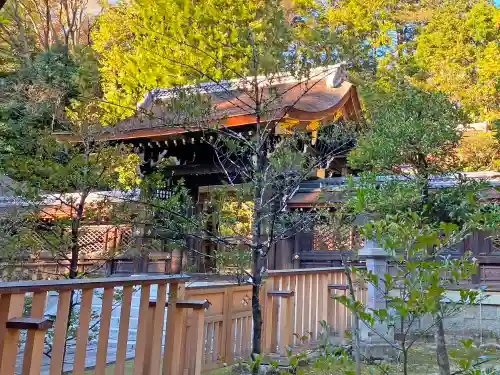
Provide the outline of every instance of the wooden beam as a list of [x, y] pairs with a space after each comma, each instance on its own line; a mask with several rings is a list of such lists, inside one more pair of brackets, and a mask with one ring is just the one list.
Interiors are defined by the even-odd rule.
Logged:
[[329, 284], [328, 286], [328, 290], [347, 290], [348, 288], [348, 286], [347, 285], [339, 284]]
[[167, 310], [167, 316], [166, 339], [163, 360], [163, 375], [172, 375], [183, 374], [184, 370], [181, 366], [182, 351], [185, 347], [184, 342], [186, 313], [181, 309], [177, 308], [176, 302], [185, 292], [185, 286], [175, 283], [170, 284], [169, 299], [169, 306]]
[[293, 297], [294, 295], [294, 291], [284, 291], [274, 290], [272, 291], [268, 291], [267, 295], [270, 296], [280, 297], [284, 298]]
[[95, 368], [94, 375], [104, 375], [107, 362], [107, 350], [109, 337], [109, 333], [112, 314], [114, 291], [114, 287], [110, 287], [104, 289], [101, 308], [100, 323], [98, 341], [98, 348], [96, 356], [96, 363]]
[[11, 329], [15, 329], [22, 330], [20, 329], [35, 330], [45, 330], [52, 327], [53, 321], [48, 319], [42, 318], [20, 317], [22, 318], [13, 318], [9, 320], [6, 324], [6, 328]]
[[2, 294], [0, 300], [0, 374], [14, 374], [19, 338], [19, 331], [15, 329], [8, 329], [5, 323], [9, 320], [17, 316], [22, 315], [24, 304], [24, 294], [6, 295]]
[[180, 300], [176, 302], [176, 307], [179, 308], [191, 308], [194, 310], [201, 310], [208, 309], [211, 303], [207, 300]]
[[0, 283], [0, 294], [14, 294], [60, 290], [86, 289], [89, 288], [103, 288], [119, 286], [139, 285], [137, 284], [148, 285], [157, 284], [162, 281], [170, 282], [187, 280], [190, 276], [180, 275], [163, 275], [159, 276], [143, 275], [138, 276], [102, 278], [88, 279], [58, 280], [32, 281], [10, 282]]

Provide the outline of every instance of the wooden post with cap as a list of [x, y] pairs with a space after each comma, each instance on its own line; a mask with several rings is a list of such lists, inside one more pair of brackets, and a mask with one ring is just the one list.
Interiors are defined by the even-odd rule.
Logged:
[[273, 298], [281, 298], [282, 300], [280, 306], [280, 326], [279, 331], [280, 335], [279, 344], [279, 351], [280, 355], [287, 355], [287, 350], [290, 346], [292, 342], [292, 338], [293, 318], [293, 302], [292, 298], [294, 295], [294, 291], [268, 291], [267, 296]]

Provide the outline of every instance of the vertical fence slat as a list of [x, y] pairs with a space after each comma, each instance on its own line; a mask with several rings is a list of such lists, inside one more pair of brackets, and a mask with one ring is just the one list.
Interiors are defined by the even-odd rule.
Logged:
[[[327, 302], [328, 308], [327, 306], [328, 315], [327, 322], [329, 326], [333, 329], [335, 328], [334, 325], [335, 304], [335, 302], [332, 297], [333, 297], [333, 293], [330, 289], [328, 292], [328, 304]], [[329, 273], [327, 278], [328, 282], [328, 284], [334, 283], [335, 279], [334, 280], [334, 275], [333, 273]]]
[[211, 335], [213, 323], [212, 322], [208, 323], [204, 326], [204, 338], [205, 336], [204, 343], [204, 348], [203, 355], [202, 360], [203, 358], [203, 364], [205, 365], [209, 363], [209, 357], [211, 356], [212, 342], [212, 335]]
[[83, 289], [80, 303], [79, 322], [77, 330], [77, 336], [73, 369], [72, 375], [83, 375], [85, 367], [85, 362], [87, 342], [88, 342], [89, 327], [91, 316], [92, 305], [93, 289]]
[[212, 357], [212, 362], [217, 363], [218, 363], [220, 354], [220, 346], [221, 338], [220, 340], [221, 330], [221, 322], [217, 321], [215, 324], [214, 335], [214, 349]]
[[22, 316], [24, 305], [24, 294], [2, 294], [0, 297], [0, 374], [10, 374], [14, 373], [15, 363], [17, 351], [17, 347], [19, 335], [19, 330], [6, 329], [6, 323], [9, 319]]
[[[304, 307], [303, 309], [304, 301], [304, 279], [303, 275], [298, 274], [296, 277], [296, 293], [295, 297], [296, 311], [295, 327], [295, 331], [300, 337], [304, 334], [303, 329], [303, 315]], [[300, 339], [296, 338], [296, 344], [300, 344]]]
[[318, 321], [317, 317], [318, 295], [318, 274], [312, 274], [311, 277], [311, 289], [310, 302], [311, 310], [310, 321], [310, 325], [311, 339], [314, 340], [317, 338], [317, 333]]
[[[166, 284], [158, 284], [157, 295], [152, 324], [152, 337], [147, 338], [151, 341], [151, 347], [149, 371], [149, 375], [158, 375], [160, 371], [162, 339], [163, 335], [166, 299]], [[146, 371], [144, 375], [148, 375]]]
[[56, 316], [54, 330], [54, 335], [52, 349], [52, 354], [50, 364], [50, 375], [60, 375], [63, 369], [63, 363], [66, 341], [67, 325], [72, 294], [72, 290], [59, 291]]
[[327, 307], [328, 301], [328, 279], [327, 281], [328, 275], [326, 274], [320, 274], [319, 276], [318, 299], [319, 303], [318, 308], [318, 321], [326, 321], [328, 317]]
[[234, 362], [237, 358], [239, 354], [238, 343], [239, 343], [238, 328], [238, 319], [234, 318], [231, 323], [231, 330], [233, 338], [232, 339], [232, 352], [233, 360]]
[[186, 324], [187, 324], [184, 334], [183, 332], [184, 337], [183, 339], [185, 344], [184, 355], [184, 362], [181, 362], [182, 366], [180, 373], [191, 374], [194, 370], [193, 359], [192, 354], [194, 351], [193, 336], [193, 332], [192, 319], [190, 315], [189, 318], [187, 312], [183, 312], [186, 318]]
[[136, 348], [135, 352], [133, 374], [136, 375], [143, 375], [144, 371], [144, 367], [146, 352], [146, 341], [151, 338], [147, 338], [148, 319], [150, 291], [150, 285], [143, 284], [141, 287], [141, 291], [139, 311], [137, 332], [136, 341]]
[[231, 317], [229, 316], [228, 309], [228, 288], [224, 288], [222, 304], [222, 309], [223, 313], [222, 320], [220, 323], [220, 339], [219, 356], [218, 360], [222, 362], [229, 363], [226, 357], [226, 349], [229, 345], [227, 336], [227, 331], [229, 331], [228, 324], [230, 328], [230, 322]]
[[247, 351], [246, 355], [249, 356], [252, 352], [252, 317], [250, 316], [248, 317], [247, 318], [247, 326], [248, 338], [247, 336], [248, 344]]
[[[334, 300], [334, 328], [336, 332], [340, 334], [343, 329], [343, 323], [344, 315], [342, 314], [341, 305], [337, 300]], [[334, 284], [344, 284], [345, 280], [343, 276], [335, 274], [334, 277]], [[331, 295], [336, 295], [338, 294], [338, 290], [333, 290]]]
[[292, 346], [294, 345], [295, 335], [294, 336], [295, 333], [299, 334], [295, 329], [296, 321], [297, 317], [296, 310], [296, 290], [297, 292], [296, 276], [294, 275], [290, 277], [290, 282], [289, 286], [290, 290], [294, 293], [294, 297], [292, 300], [291, 309], [291, 313], [292, 317], [290, 321], [290, 325], [291, 325], [290, 329], [292, 334], [290, 344]]
[[244, 329], [243, 327], [244, 336], [243, 334], [244, 340], [243, 356], [248, 356], [250, 347], [250, 325], [249, 327], [250, 318], [248, 317], [244, 317], [243, 320]]
[[233, 293], [231, 288], [227, 288], [225, 292], [225, 317], [223, 323], [223, 332], [225, 332], [224, 343], [224, 361], [229, 364], [233, 362], [233, 337], [234, 339], [233, 330], [233, 314], [232, 310], [233, 304]]
[[[285, 331], [282, 332], [285, 336], [281, 338], [286, 343], [285, 345], [289, 346], [290, 344], [288, 337], [289, 331], [290, 333], [290, 337], [292, 337], [293, 329], [293, 318], [291, 315], [291, 311], [290, 313], [287, 309], [286, 323], [285, 324], [287, 325]], [[291, 276], [287, 275], [288, 276], [283, 277], [282, 286], [281, 290], [286, 291], [292, 291], [291, 286]], [[282, 300], [280, 303], [282, 304], [288, 302]], [[288, 306], [285, 308], [288, 309]]]
[[247, 326], [245, 317], [243, 317], [240, 319], [241, 327], [241, 345], [240, 354], [242, 358], [244, 358], [246, 354], [246, 350], [247, 344], [246, 340], [247, 336], [246, 327]]
[[204, 339], [204, 334], [203, 336], [204, 328], [204, 323], [205, 313], [203, 309], [198, 310], [193, 310], [193, 320], [195, 344], [194, 346], [195, 348], [194, 370], [193, 375], [200, 375], [202, 370], [203, 343]]
[[123, 294], [122, 303], [120, 309], [120, 314], [119, 327], [117, 347], [115, 368], [114, 375], [123, 375], [125, 370], [125, 363], [127, 348], [128, 335], [130, 318], [130, 314], [132, 301], [133, 287], [131, 286], [123, 286]]
[[292, 334], [291, 330], [292, 326], [291, 322], [292, 314], [291, 316], [292, 308], [292, 297], [287, 297], [285, 298], [280, 298], [280, 328], [279, 326], [280, 334], [280, 348], [279, 353], [282, 355], [286, 355], [289, 347], [291, 343]]
[[[184, 333], [186, 329], [185, 324], [186, 314], [182, 309], [178, 309], [175, 304], [178, 299], [184, 297], [184, 284], [180, 285], [177, 283], [170, 283], [169, 302], [167, 312], [167, 323], [166, 338], [163, 362], [163, 375], [173, 375], [182, 374], [184, 369], [181, 369], [182, 364], [181, 360], [183, 357], [182, 351], [184, 348]], [[187, 355], [184, 362], [189, 362]]]
[[237, 318], [234, 320], [235, 332], [235, 357], [239, 358], [241, 355], [241, 318]]
[[[337, 304], [339, 304], [342, 311], [341, 320], [340, 331], [340, 335], [343, 339], [345, 336], [345, 332], [347, 329], [351, 329], [353, 321], [352, 319], [353, 315], [345, 306], [340, 303]], [[347, 296], [348, 295], [348, 291], [344, 290], [342, 295]]]
[[[279, 324], [278, 326], [279, 320], [279, 302], [278, 298], [272, 298], [272, 304], [271, 304], [273, 311], [272, 313], [273, 319], [271, 327], [271, 352], [275, 352], [277, 350], [279, 338]], [[273, 285], [272, 290], [280, 290], [282, 277], [273, 277]]]
[[239, 320], [240, 332], [240, 341], [241, 339], [240, 346], [240, 354], [241, 358], [244, 358], [246, 353], [246, 345], [247, 347], [246, 338], [246, 318], [242, 316]]
[[[43, 355], [43, 349], [45, 333], [45, 330], [28, 330], [25, 345], [23, 358], [22, 375], [32, 375], [39, 374]], [[34, 318], [41, 318], [44, 316], [47, 293], [45, 292], [39, 292], [33, 294], [30, 316]]]
[[310, 312], [311, 308], [311, 304], [309, 299], [311, 295], [311, 276], [310, 274], [306, 274], [305, 276], [304, 274], [305, 279], [304, 288], [304, 294], [303, 317], [303, 334], [309, 335], [310, 330], [311, 332], [311, 327], [310, 322], [311, 316]]
[[108, 343], [113, 301], [114, 293], [114, 287], [107, 287], [109, 288], [104, 288], [104, 292], [102, 302], [100, 319], [99, 326], [99, 330], [98, 345], [96, 357], [96, 364], [94, 374], [97, 375], [104, 375], [106, 364]]
[[265, 328], [263, 334], [263, 348], [265, 352], [270, 352], [272, 347], [272, 334], [273, 328], [272, 330], [273, 324], [273, 298], [266, 293], [272, 290], [273, 281], [270, 277], [266, 282], [266, 288], [264, 297], [265, 301], [265, 316], [264, 314]]
[[154, 319], [154, 311], [156, 306], [150, 303], [149, 302], [148, 311], [147, 321], [148, 320], [146, 331], [147, 329], [147, 334], [148, 340], [146, 340], [145, 355], [143, 374], [149, 375], [150, 369], [150, 362], [152, 350], [153, 325]]

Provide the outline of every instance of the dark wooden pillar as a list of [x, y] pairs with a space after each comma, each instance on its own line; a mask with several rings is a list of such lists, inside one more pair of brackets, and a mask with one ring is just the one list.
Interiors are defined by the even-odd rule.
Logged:
[[295, 241], [293, 237], [281, 240], [276, 243], [275, 250], [275, 260], [274, 269], [293, 269], [293, 258]]

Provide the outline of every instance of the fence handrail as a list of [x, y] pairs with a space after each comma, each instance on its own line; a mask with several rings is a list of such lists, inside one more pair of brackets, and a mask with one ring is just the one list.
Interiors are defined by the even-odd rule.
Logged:
[[146, 285], [156, 284], [163, 281], [168, 282], [184, 282], [191, 278], [187, 275], [179, 274], [177, 275], [160, 275], [156, 276], [146, 275], [140, 275], [124, 277], [97, 278], [85, 279], [46, 280], [40, 281], [25, 281], [0, 283], [0, 294], [14, 294], [34, 292], [44, 292], [56, 290], [66, 290], [77, 289], [98, 288], [137, 285], [141, 284]]
[[[322, 268], [316, 268], [296, 269], [274, 270], [270, 270], [266, 271], [266, 276], [288, 276], [308, 274], [314, 274], [329, 273], [335, 271], [344, 270], [344, 267], [326, 267]], [[363, 269], [367, 267], [361, 266], [356, 266], [356, 268]]]

